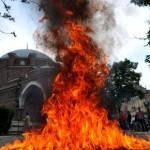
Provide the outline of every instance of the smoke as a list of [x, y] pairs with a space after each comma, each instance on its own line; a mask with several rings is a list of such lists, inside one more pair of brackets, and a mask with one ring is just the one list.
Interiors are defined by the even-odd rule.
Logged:
[[41, 2], [41, 7], [44, 12], [45, 16], [49, 21], [49, 25], [54, 26], [52, 27], [60, 26], [64, 24], [66, 20], [84, 20], [88, 19], [90, 15], [89, 2], [88, 0], [43, 0]]
[[[52, 0], [41, 0], [41, 9], [43, 10], [44, 14], [43, 18], [41, 19], [42, 25], [37, 29], [36, 34], [35, 33], [38, 46], [42, 46], [44, 50], [52, 51], [55, 55], [56, 51], [56, 48], [57, 50], [60, 45], [61, 41], [67, 41], [66, 35], [63, 34], [66, 32], [63, 32], [65, 23], [69, 21], [79, 22], [91, 28], [93, 32], [91, 34], [92, 38], [95, 40], [99, 47], [103, 49], [107, 55], [111, 55], [116, 47], [120, 46], [120, 35], [117, 29], [116, 21], [115, 16], [115, 6], [110, 1], [106, 0]], [[58, 43], [59, 40], [59, 45]]]
[[[94, 15], [92, 19], [92, 25], [91, 25], [94, 32], [92, 35], [94, 39], [100, 48], [102, 48], [108, 56], [112, 55], [112, 54], [115, 50], [115, 49], [121, 45], [121, 36], [120, 31], [117, 25], [115, 13], [115, 5], [112, 5], [114, 4], [105, 0], [98, 0], [99, 6], [97, 3], [98, 10]], [[95, 5], [94, 3], [93, 5]]]

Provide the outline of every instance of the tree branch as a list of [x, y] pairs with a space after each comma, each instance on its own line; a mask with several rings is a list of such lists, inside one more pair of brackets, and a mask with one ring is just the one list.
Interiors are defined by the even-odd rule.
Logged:
[[7, 34], [9, 34], [10, 36], [10, 34], [14, 36], [16, 39], [17, 36], [15, 32], [14, 31], [12, 32], [7, 32], [0, 30], [0, 33]]
[[[144, 41], [149, 39], [147, 37], [143, 38], [135, 37], [133, 38], [140, 40], [144, 40]], [[143, 46], [145, 47], [149, 46], [149, 42], [145, 45]]]
[[6, 11], [9, 12], [9, 11], [11, 7], [8, 5], [2, 0], [0, 0], [3, 4]]
[[21, 0], [21, 2], [25, 3], [29, 3], [27, 4], [32, 3], [38, 5], [36, 6], [40, 6], [40, 4], [39, 3], [32, 0]]

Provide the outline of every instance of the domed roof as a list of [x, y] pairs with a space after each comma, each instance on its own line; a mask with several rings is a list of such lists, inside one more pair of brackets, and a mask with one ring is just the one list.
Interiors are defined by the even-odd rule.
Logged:
[[[50, 58], [45, 54], [35, 50], [25, 49], [21, 49], [19, 50], [15, 50], [10, 52], [10, 53], [14, 53], [15, 54], [19, 57], [28, 57], [28, 55], [32, 53], [33, 54], [35, 54], [37, 58], [41, 58], [45, 59]], [[8, 53], [4, 55], [3, 54], [2, 58], [8, 58]]]

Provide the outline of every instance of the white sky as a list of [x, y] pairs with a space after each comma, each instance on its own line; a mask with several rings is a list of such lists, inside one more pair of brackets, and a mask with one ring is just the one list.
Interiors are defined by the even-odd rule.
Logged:
[[115, 52], [111, 60], [112, 61], [116, 61], [116, 59], [121, 60], [122, 60], [125, 58], [127, 58], [131, 60], [139, 63], [137, 71], [142, 73], [141, 84], [145, 87], [149, 89], [150, 89], [150, 67], [144, 62], [146, 55], [150, 54], [150, 47], [145, 47], [145, 46], [147, 43], [147, 41], [136, 39], [139, 38], [143, 38], [149, 29], [148, 20], [150, 20], [150, 8], [146, 7], [140, 7], [133, 5], [135, 4], [130, 4], [130, 0], [117, 0], [116, 3], [117, 6], [116, 11], [116, 15], [117, 23], [121, 30], [122, 30], [123, 40], [122, 47], [115, 51]]
[[[150, 8], [143, 7], [139, 7], [132, 4], [130, 4], [130, 0], [108, 0], [114, 2], [116, 15], [117, 27], [119, 30], [122, 40], [121, 47], [117, 47], [114, 51], [112, 57], [111, 55], [110, 60], [111, 62], [115, 61], [124, 60], [124, 58], [127, 58], [133, 61], [139, 62], [139, 65], [137, 71], [142, 73], [142, 75], [141, 84], [145, 87], [150, 89], [150, 69], [146, 63], [144, 62], [145, 58], [146, 55], [150, 54], [150, 47], [144, 47], [145, 44], [146, 46], [146, 41], [136, 39], [135, 37], [145, 37], [145, 33], [149, 30], [148, 21], [150, 18]], [[38, 25], [39, 16], [41, 16], [40, 12], [38, 11], [37, 10], [36, 5], [32, 4], [32, 5], [23, 4], [19, 2], [15, 1], [17, 2], [10, 2], [12, 6], [11, 11], [16, 20], [14, 23], [6, 20], [7, 19], [0, 18], [0, 30], [2, 30], [8, 32], [15, 31], [17, 35], [17, 38], [14, 38], [13, 36], [0, 33], [0, 56], [1, 56], [11, 51], [19, 49], [25, 49], [28, 42], [29, 49], [33, 49], [36, 50], [36, 44], [34, 40], [33, 35]], [[2, 5], [0, 2], [0, 10], [4, 10]]]

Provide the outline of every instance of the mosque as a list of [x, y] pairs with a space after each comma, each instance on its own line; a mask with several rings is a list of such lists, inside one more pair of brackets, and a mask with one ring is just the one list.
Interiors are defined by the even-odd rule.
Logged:
[[5, 107], [13, 110], [14, 112], [14, 119], [13, 117], [14, 122], [23, 119], [26, 113], [29, 113], [31, 117], [31, 121], [36, 124], [40, 123], [42, 120], [40, 113], [43, 104], [47, 99], [50, 94], [50, 90], [52, 85], [52, 82], [55, 76], [58, 71], [59, 65], [47, 56], [45, 54], [32, 50], [24, 49], [20, 49], [22, 50], [17, 50], [12, 52], [5, 55], [0, 58], [0, 107]]

